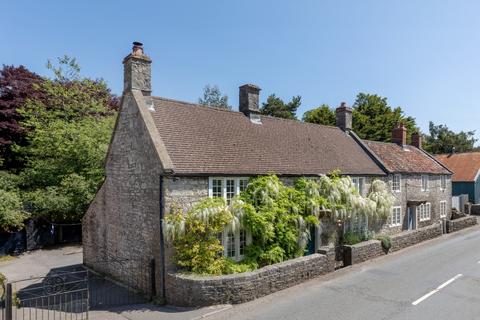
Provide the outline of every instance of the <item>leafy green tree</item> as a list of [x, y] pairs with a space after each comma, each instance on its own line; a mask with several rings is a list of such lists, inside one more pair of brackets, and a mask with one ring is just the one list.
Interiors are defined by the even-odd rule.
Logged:
[[208, 85], [204, 87], [204, 89], [203, 98], [199, 98], [199, 104], [204, 105], [211, 107], [222, 108], [230, 110], [233, 108], [228, 104], [228, 96], [226, 95], [222, 95], [222, 94], [219, 88], [216, 85], [212, 86]]
[[476, 150], [475, 143], [478, 141], [475, 137], [475, 131], [466, 131], [468, 132], [461, 131], [457, 134], [451, 130], [445, 125], [436, 125], [430, 121], [429, 126], [429, 134], [425, 136], [424, 149], [433, 154], [445, 153], [449, 153], [455, 150], [455, 152], [467, 152]]
[[0, 171], [0, 230], [9, 232], [19, 230], [23, 225], [23, 221], [27, 218], [27, 214], [23, 209], [21, 197], [18, 187], [20, 180], [19, 176], [4, 171]]
[[359, 93], [356, 98], [353, 108], [353, 130], [360, 138], [370, 140], [390, 142], [392, 135], [392, 129], [397, 125], [401, 123], [406, 126], [409, 138], [413, 132], [418, 131], [414, 117], [405, 116], [401, 107], [397, 107], [393, 108], [388, 105], [387, 98], [372, 94]]
[[[79, 221], [93, 197], [104, 176], [103, 164], [113, 127], [116, 114], [110, 104], [111, 97], [104, 81], [92, 81], [69, 71], [66, 75], [62, 73], [64, 63], [70, 68], [73, 62], [67, 59], [59, 60], [60, 66], [54, 68], [55, 80], [46, 79], [41, 86], [46, 95], [46, 100], [28, 100], [26, 104], [19, 112], [23, 119], [20, 124], [26, 129], [26, 145], [16, 146], [17, 155], [25, 161], [25, 169], [21, 172], [24, 207], [33, 214], [46, 216], [55, 221]], [[80, 68], [72, 68], [78, 72]]]
[[326, 125], [335, 126], [336, 122], [336, 118], [335, 111], [330, 108], [327, 104], [322, 104], [322, 105], [314, 109], [305, 112], [302, 119], [305, 122]]
[[286, 103], [281, 99], [274, 94], [272, 94], [267, 98], [267, 102], [263, 103], [261, 110], [261, 113], [265, 115], [282, 118], [289, 119], [296, 119], [296, 110], [300, 107], [301, 103], [301, 96], [294, 96], [290, 102]]

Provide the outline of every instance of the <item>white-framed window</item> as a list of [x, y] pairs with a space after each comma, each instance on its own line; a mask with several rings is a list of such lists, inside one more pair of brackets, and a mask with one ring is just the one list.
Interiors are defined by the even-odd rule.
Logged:
[[224, 231], [219, 237], [221, 242], [224, 249], [223, 255], [236, 261], [240, 261], [244, 258], [246, 246], [251, 243], [251, 234], [244, 229], [240, 229], [234, 232], [230, 231]]
[[237, 195], [246, 189], [248, 182], [248, 178], [244, 177], [210, 177], [209, 180], [209, 197], [223, 197], [226, 201], [228, 205], [232, 198]]
[[446, 190], [447, 184], [447, 177], [444, 175], [442, 175], [441, 178], [441, 190]]
[[447, 205], [446, 201], [440, 201], [440, 218], [446, 218], [447, 214]]
[[[209, 180], [209, 197], [221, 197], [225, 199], [228, 204], [229, 204], [233, 197], [245, 190], [248, 184], [248, 178], [244, 177], [211, 177]], [[219, 235], [219, 239], [224, 247], [223, 255], [237, 261], [239, 261], [243, 259], [245, 252], [245, 248], [251, 241], [251, 235], [243, 229], [241, 229], [234, 232], [230, 231], [226, 231]]]
[[399, 174], [394, 174], [392, 178], [392, 191], [396, 192], [400, 192], [401, 190], [401, 175]]
[[425, 221], [430, 220], [431, 216], [431, 204], [427, 202], [418, 206], [417, 207], [417, 216], [418, 216], [420, 221]]
[[393, 207], [392, 208], [391, 217], [390, 226], [400, 226], [401, 224], [401, 206], [395, 206]]
[[427, 175], [422, 175], [421, 178], [421, 190], [424, 191], [428, 191], [429, 189], [429, 176]]
[[362, 177], [352, 177], [352, 181], [360, 195], [363, 195], [364, 185], [364, 178]]

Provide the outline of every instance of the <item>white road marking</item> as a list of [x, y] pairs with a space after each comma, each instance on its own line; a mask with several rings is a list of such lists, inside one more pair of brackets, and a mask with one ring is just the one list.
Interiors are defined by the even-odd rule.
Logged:
[[415, 306], [417, 305], [423, 301], [447, 286], [464, 275], [460, 274], [459, 274], [454, 277], [450, 279], [436, 288], [436, 289], [431, 291], [425, 295], [418, 299], [411, 303]]

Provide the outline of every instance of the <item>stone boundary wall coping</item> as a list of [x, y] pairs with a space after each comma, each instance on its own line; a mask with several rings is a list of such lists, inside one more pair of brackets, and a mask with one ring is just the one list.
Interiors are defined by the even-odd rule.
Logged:
[[206, 306], [218, 304], [237, 304], [252, 300], [295, 285], [318, 276], [331, 272], [330, 260], [327, 255], [317, 253], [307, 256], [301, 257], [265, 267], [249, 272], [228, 275], [214, 276], [202, 276], [190, 274], [172, 273], [167, 274], [166, 281], [166, 299], [168, 304], [179, 306]]

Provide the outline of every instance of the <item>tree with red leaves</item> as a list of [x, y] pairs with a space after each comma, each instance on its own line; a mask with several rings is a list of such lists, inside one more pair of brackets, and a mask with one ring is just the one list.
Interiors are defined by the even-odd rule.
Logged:
[[19, 124], [21, 117], [17, 110], [26, 104], [27, 99], [40, 101], [44, 101], [45, 97], [44, 92], [40, 89], [40, 85], [43, 81], [43, 78], [27, 69], [23, 66], [16, 67], [3, 65], [3, 67], [0, 71], [0, 167], [9, 170], [14, 170], [21, 166], [19, 159], [16, 158], [11, 149], [12, 144], [24, 145], [24, 130]]

